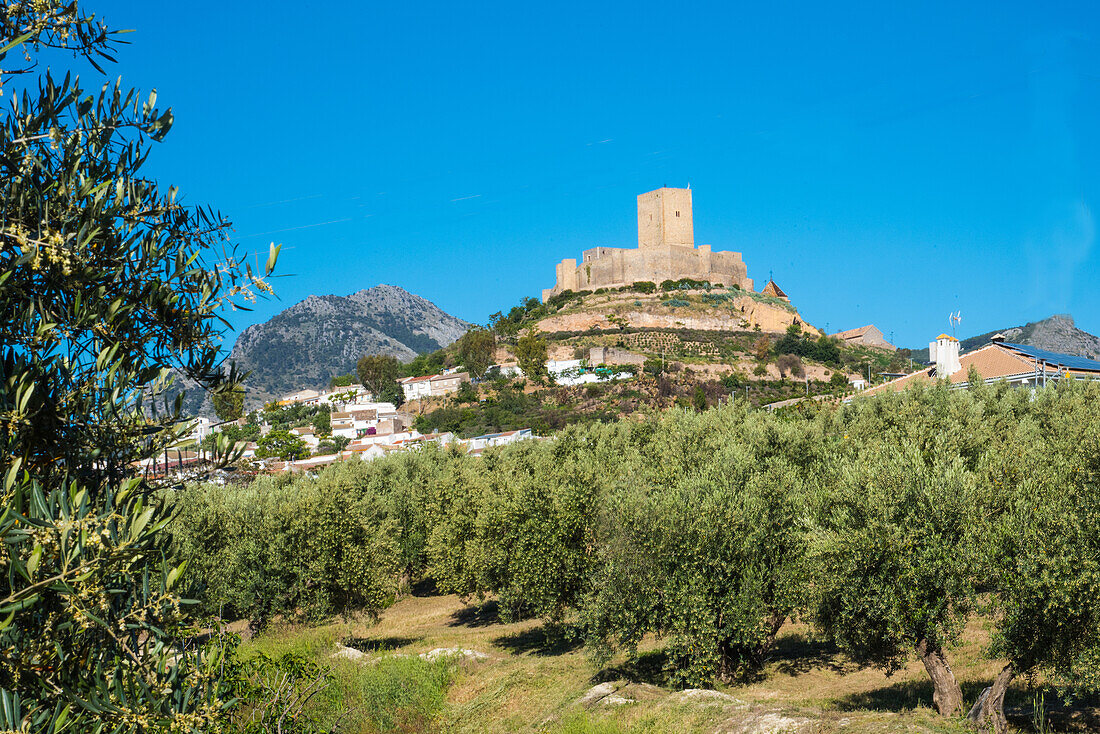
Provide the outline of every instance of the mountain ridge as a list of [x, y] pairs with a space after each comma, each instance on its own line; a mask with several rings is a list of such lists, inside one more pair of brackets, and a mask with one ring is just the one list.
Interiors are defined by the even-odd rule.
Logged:
[[252, 325], [240, 331], [229, 357], [241, 369], [251, 373], [245, 381], [247, 403], [254, 405], [298, 389], [327, 387], [331, 376], [354, 372], [356, 360], [364, 354], [387, 354], [406, 362], [420, 353], [437, 350], [455, 341], [469, 328], [470, 324], [447, 313], [430, 301], [393, 285], [382, 284], [343, 296], [333, 295], [310, 295], [264, 322]]

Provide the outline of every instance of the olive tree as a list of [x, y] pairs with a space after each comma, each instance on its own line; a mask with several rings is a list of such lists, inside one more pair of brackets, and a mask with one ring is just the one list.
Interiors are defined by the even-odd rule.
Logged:
[[175, 189], [163, 189], [141, 171], [152, 142], [162, 139], [172, 124], [172, 112], [157, 107], [156, 94], [139, 95], [115, 81], [89, 92], [76, 77], [20, 77], [40, 51], [70, 51], [96, 65], [109, 57], [116, 38], [107, 26], [72, 3], [43, 2], [0, 4], [0, 50], [27, 60], [0, 122], [0, 441], [0, 730], [127, 730], [131, 729], [196, 731], [212, 728], [226, 705], [217, 657], [178, 643], [191, 626], [176, 589], [183, 570], [167, 557], [169, 514], [140, 468], [187, 431], [179, 401], [165, 398], [172, 373], [212, 390], [231, 389], [239, 375], [222, 367], [219, 351], [224, 309], [243, 306], [269, 288], [227, 241], [227, 221], [212, 211], [183, 206]]
[[761, 668], [783, 622], [800, 610], [804, 596], [808, 523], [805, 508], [805, 488], [809, 476], [797, 453], [799, 426], [779, 426], [771, 416], [757, 415], [749, 419], [742, 410], [726, 408], [700, 415], [678, 411], [665, 418], [649, 438], [650, 447], [644, 448], [641, 472], [627, 472], [602, 511], [597, 536], [598, 557], [584, 613], [589, 645], [597, 661], [604, 661], [616, 647], [633, 654], [646, 633], [667, 637], [667, 673], [675, 683], [698, 686], [754, 674]]
[[1066, 384], [1043, 390], [1031, 406], [1031, 415], [1018, 423], [1010, 450], [1004, 452], [992, 477], [994, 486], [1004, 488], [1009, 498], [1005, 512], [996, 514], [990, 533], [996, 540], [992, 565], [1000, 572], [991, 585], [996, 613], [991, 655], [1006, 662], [971, 710], [970, 717], [983, 731], [1005, 732], [1004, 697], [1014, 677], [1039, 673], [1068, 693], [1094, 693], [1100, 690], [1100, 432], [1100, 386]]
[[889, 674], [901, 668], [914, 652], [921, 660], [934, 686], [934, 704], [942, 715], [956, 715], [963, 707], [961, 690], [948, 661], [946, 648], [958, 635], [973, 606], [976, 592], [974, 583], [981, 555], [976, 533], [981, 504], [974, 475], [966, 469], [957, 453], [948, 448], [938, 448], [927, 455], [910, 441], [893, 439], [869, 445], [862, 453], [839, 452], [836, 485], [826, 494], [818, 513], [815, 549], [816, 621], [853, 659], [884, 668]]

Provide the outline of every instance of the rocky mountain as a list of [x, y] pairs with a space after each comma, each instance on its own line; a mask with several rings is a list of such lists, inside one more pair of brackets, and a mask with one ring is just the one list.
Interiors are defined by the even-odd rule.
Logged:
[[470, 324], [446, 313], [429, 301], [395, 286], [380, 285], [345, 296], [310, 296], [263, 323], [250, 326], [240, 333], [230, 355], [240, 369], [251, 371], [246, 386], [249, 407], [298, 389], [327, 387], [332, 376], [354, 372], [357, 359], [364, 354], [388, 354], [406, 362], [420, 353], [434, 351], [451, 343], [465, 333]]
[[[966, 352], [989, 343], [991, 337], [998, 333], [1004, 334], [1008, 342], [1027, 345], [1046, 350], [1096, 359], [1100, 359], [1100, 338], [1076, 327], [1073, 317], [1068, 314], [1057, 314], [1043, 320], [1019, 326], [997, 330], [960, 340], [961, 351]], [[928, 348], [913, 351], [914, 360], [928, 363]]]

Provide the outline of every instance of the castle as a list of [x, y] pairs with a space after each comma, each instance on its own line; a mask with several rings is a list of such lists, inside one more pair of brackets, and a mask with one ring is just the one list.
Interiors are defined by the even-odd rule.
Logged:
[[694, 245], [691, 189], [662, 188], [637, 196], [638, 249], [598, 247], [584, 251], [581, 265], [574, 259], [566, 259], [556, 265], [556, 285], [543, 291], [543, 302], [560, 292], [626, 286], [639, 281], [659, 282], [687, 278], [751, 290], [754, 282], [747, 277], [747, 270], [740, 252], [723, 251], [712, 252], [710, 245]]

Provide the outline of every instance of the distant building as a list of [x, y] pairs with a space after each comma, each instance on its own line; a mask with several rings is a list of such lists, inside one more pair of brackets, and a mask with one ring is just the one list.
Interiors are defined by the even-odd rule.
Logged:
[[643, 365], [646, 358], [644, 355], [634, 353], [620, 348], [599, 346], [590, 348], [588, 361], [590, 366], [601, 365], [615, 365], [626, 364]]
[[713, 252], [710, 245], [695, 246], [693, 231], [692, 193], [690, 189], [661, 188], [637, 196], [638, 249], [597, 247], [584, 251], [581, 264], [574, 259], [566, 259], [556, 265], [556, 281], [554, 287], [543, 291], [543, 301], [563, 291], [593, 290], [598, 288], [627, 286], [640, 281], [659, 282], [687, 278], [751, 290], [754, 284], [747, 276], [747, 270], [740, 252], [724, 251]]
[[869, 346], [896, 352], [897, 347], [887, 341], [882, 331], [872, 324], [855, 329], [839, 332], [831, 336], [847, 344]]
[[972, 367], [987, 385], [1002, 380], [1015, 387], [1037, 388], [1062, 379], [1077, 379], [1100, 380], [1100, 362], [1078, 356], [1052, 352], [1025, 345], [1004, 342], [1000, 336], [987, 345], [960, 356], [958, 339], [942, 333], [929, 347], [932, 366], [880, 385], [865, 390], [862, 395], [901, 391], [916, 383], [929, 383], [937, 379], [947, 379], [953, 388], [964, 389], [969, 388], [969, 372]]
[[479, 452], [489, 447], [506, 445], [523, 440], [533, 439], [534, 436], [531, 429], [525, 428], [473, 437], [462, 442], [468, 452]]
[[457, 391], [463, 383], [470, 382], [470, 375], [466, 372], [454, 372], [450, 373], [432, 376], [429, 380], [429, 394], [432, 396], [441, 396]]

